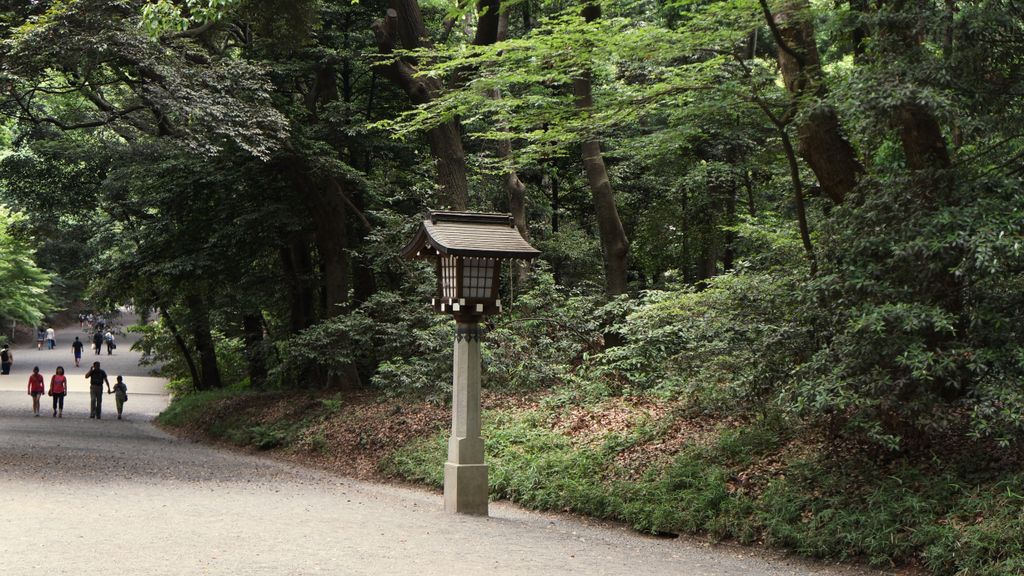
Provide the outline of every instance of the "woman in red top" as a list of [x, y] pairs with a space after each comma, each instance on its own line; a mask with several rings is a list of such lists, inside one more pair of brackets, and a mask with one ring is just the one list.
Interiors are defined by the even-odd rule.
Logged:
[[45, 389], [43, 376], [39, 372], [39, 367], [37, 366], [33, 368], [33, 373], [30, 375], [28, 385], [28, 394], [32, 396], [33, 400], [33, 412], [36, 417], [40, 416], [39, 412], [40, 408], [40, 396], [44, 393]]
[[58, 366], [55, 375], [51, 376], [50, 389], [48, 394], [53, 397], [53, 417], [62, 418], [64, 399], [67, 393], [67, 380], [65, 376], [64, 367]]

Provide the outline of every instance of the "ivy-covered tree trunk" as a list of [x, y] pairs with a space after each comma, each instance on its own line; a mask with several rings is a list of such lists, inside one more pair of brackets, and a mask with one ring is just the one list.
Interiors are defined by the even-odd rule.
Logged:
[[[436, 182], [443, 191], [449, 208], [460, 210], [468, 208], [468, 179], [460, 123], [452, 118], [428, 130], [427, 137], [436, 170]], [[372, 26], [379, 51], [383, 54], [392, 54], [396, 49], [413, 50], [432, 46], [417, 0], [392, 0], [384, 18], [377, 21]], [[418, 75], [415, 59], [401, 55], [380, 68], [380, 72], [406, 93], [413, 104], [427, 104], [435, 98], [441, 87], [440, 81], [434, 77]]]
[[[627, 293], [627, 260], [629, 245], [617, 208], [614, 195], [601, 149], [600, 141], [594, 137], [587, 137], [582, 144], [582, 156], [587, 179], [591, 189], [604, 259], [606, 292], [610, 297]], [[573, 91], [577, 108], [585, 114], [591, 110], [593, 106], [591, 70], [584, 70], [573, 82]], [[599, 18], [601, 14], [600, 6], [596, 4], [588, 4], [583, 11], [583, 15], [587, 22], [591, 22]]]

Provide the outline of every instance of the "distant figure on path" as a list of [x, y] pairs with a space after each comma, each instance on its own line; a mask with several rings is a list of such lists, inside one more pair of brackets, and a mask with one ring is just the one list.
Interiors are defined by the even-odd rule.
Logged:
[[106, 372], [100, 368], [100, 362], [96, 361], [84, 376], [90, 381], [90, 418], [101, 419], [102, 391], [103, 386], [105, 383], [109, 394], [111, 392], [110, 385]]
[[0, 349], [0, 374], [6, 375], [10, 374], [10, 372], [14, 359], [12, 351], [9, 348], [8, 344], [4, 343]]
[[55, 349], [56, 345], [55, 336], [55, 331], [52, 327], [48, 327], [46, 331], [46, 336], [48, 349], [51, 350]]
[[35, 366], [29, 378], [28, 385], [28, 394], [33, 398], [33, 413], [35, 417], [39, 417], [40, 403], [40, 397], [45, 391], [45, 385], [43, 377], [39, 372], [39, 367]]
[[46, 332], [44, 328], [40, 327], [37, 331], [37, 350], [41, 350], [43, 344], [46, 338]]
[[93, 336], [93, 342], [95, 353], [96, 355], [100, 355], [103, 341], [103, 336], [100, 330], [97, 330]]
[[123, 376], [119, 375], [116, 378], [116, 383], [113, 388], [115, 395], [115, 399], [118, 417], [118, 419], [122, 419], [123, 406], [127, 399], [127, 387], [123, 380]]
[[115, 338], [112, 332], [108, 330], [104, 336], [104, 342], [105, 340], [108, 355], [111, 355], [114, 348], [116, 348]]
[[79, 368], [84, 347], [84, 343], [80, 341], [79, 337], [76, 336], [74, 341], [72, 345], [74, 356], [75, 366]]
[[51, 377], [50, 388], [48, 393], [53, 399], [53, 417], [58, 418], [62, 418], [64, 399], [67, 393], [67, 381], [63, 367], [58, 366], [55, 374]]

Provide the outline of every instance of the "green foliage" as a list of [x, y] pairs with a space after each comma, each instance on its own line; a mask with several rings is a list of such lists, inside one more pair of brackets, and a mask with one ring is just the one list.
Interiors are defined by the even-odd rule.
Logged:
[[355, 311], [319, 323], [289, 339], [280, 346], [281, 365], [274, 370], [280, 379], [289, 379], [312, 368], [342, 374], [354, 363], [376, 388], [390, 396], [411, 395], [439, 399], [445, 398], [450, 390], [451, 341], [453, 336], [451, 322], [447, 317], [435, 314], [421, 301], [410, 300], [399, 294], [381, 291], [377, 293]]
[[54, 304], [48, 294], [52, 279], [50, 275], [38, 268], [34, 260], [34, 252], [28, 242], [13, 233], [13, 229], [24, 218], [0, 206], [0, 318], [19, 320], [29, 324], [37, 324]]
[[[1024, 556], [1018, 537], [1024, 518], [1020, 513], [1019, 475], [1008, 473], [993, 479], [968, 479], [938, 465], [901, 466], [879, 471], [877, 463], [855, 458], [837, 460], [778, 455], [793, 431], [775, 421], [763, 421], [724, 431], [708, 446], [687, 446], [668, 462], [653, 464], [635, 479], [623, 480], [615, 457], [623, 448], [606, 441], [603, 447], [581, 446], [545, 425], [544, 413], [518, 413], [489, 411], [483, 421], [492, 498], [505, 498], [531, 508], [568, 511], [624, 521], [637, 529], [653, 533], [694, 533], [747, 543], [761, 541], [805, 555], [833, 559], [865, 558], [874, 566], [889, 567], [920, 557], [933, 574], [1013, 574]], [[406, 444], [381, 466], [384, 472], [440, 487], [446, 447], [444, 434]], [[745, 486], [739, 481], [761, 462], [774, 462], [775, 470], [762, 477], [748, 478], [757, 484]]]
[[158, 416], [157, 420], [160, 424], [172, 427], [181, 428], [190, 426], [206, 417], [216, 403], [228, 399], [237, 398], [240, 392], [236, 390], [219, 390], [205, 391], [184, 395], [176, 395], [168, 407]]
[[434, 436], [415, 440], [400, 447], [388, 457], [381, 462], [380, 471], [388, 475], [401, 477], [411, 481], [418, 482], [437, 488], [443, 487], [444, 481], [444, 463], [447, 453], [448, 438], [442, 433]]
[[[175, 396], [196, 393], [195, 384], [178, 344], [164, 322], [162, 320], [143, 325], [129, 326], [128, 331], [140, 334], [140, 339], [133, 345], [133, 349], [140, 351], [142, 355], [141, 364], [159, 367], [159, 374], [171, 381], [169, 388]], [[218, 334], [215, 338], [215, 347], [221, 376], [229, 388], [242, 389], [249, 386], [247, 369], [242, 342], [237, 338], [228, 338]]]
[[553, 387], [565, 381], [587, 356], [600, 348], [599, 316], [593, 312], [601, 306], [598, 298], [568, 290], [555, 284], [552, 276], [542, 271], [536, 271], [530, 278], [530, 282], [503, 314], [495, 319], [493, 328], [489, 331], [482, 347], [484, 358], [484, 386], [489, 389], [517, 392]]

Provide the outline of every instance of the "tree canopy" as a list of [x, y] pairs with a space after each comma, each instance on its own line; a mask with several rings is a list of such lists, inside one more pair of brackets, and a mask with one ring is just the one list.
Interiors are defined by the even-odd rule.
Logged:
[[[130, 301], [159, 312], [167, 353], [191, 386], [327, 386], [437, 395], [445, 390], [445, 319], [427, 314], [431, 270], [398, 261], [397, 252], [428, 207], [507, 211], [543, 254], [540, 264], [507, 276], [502, 288], [512, 312], [495, 319], [494, 385], [532, 389], [583, 381], [759, 411], [768, 406], [809, 429], [893, 450], [925, 446], [956, 430], [980, 439], [1016, 444], [1024, 430], [1023, 195], [1024, 20], [1014, 2], [822, 3], [759, 0], [596, 2], [574, 5], [545, 2], [268, 2], [264, 0], [52, 0], [4, 6], [0, 23], [6, 154], [0, 161], [0, 200], [25, 216], [2, 227], [25, 233], [19, 242], [5, 238], [5, 294], [0, 316], [31, 320], [47, 309], [46, 278], [62, 280], [50, 293], [56, 306], [84, 297], [101, 306]], [[560, 342], [539, 351], [537, 338]]]

